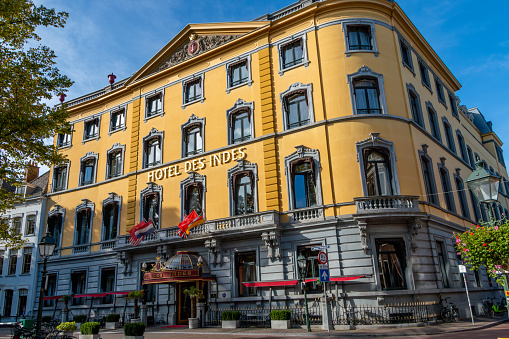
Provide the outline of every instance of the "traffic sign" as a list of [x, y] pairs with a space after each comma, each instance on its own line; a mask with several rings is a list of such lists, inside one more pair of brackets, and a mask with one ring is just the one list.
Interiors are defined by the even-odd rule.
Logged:
[[328, 257], [326, 253], [322, 251], [323, 252], [319, 252], [318, 256], [318, 260], [320, 264], [326, 264], [328, 261]]
[[320, 281], [323, 282], [330, 282], [330, 280], [329, 269], [319, 269], [319, 273]]
[[319, 269], [329, 269], [329, 267], [328, 263], [324, 264], [319, 264], [318, 267], [319, 265]]
[[467, 273], [466, 266], [464, 265], [458, 265], [459, 269], [459, 272], [462, 273]]
[[329, 249], [331, 247], [328, 245], [324, 245], [322, 246], [318, 246], [312, 247], [312, 249], [310, 250], [315, 251], [320, 251], [325, 249]]

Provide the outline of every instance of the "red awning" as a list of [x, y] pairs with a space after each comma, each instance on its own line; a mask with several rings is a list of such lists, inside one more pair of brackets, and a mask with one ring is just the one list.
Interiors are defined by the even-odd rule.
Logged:
[[123, 292], [119, 291], [117, 292], [108, 292], [105, 294], [112, 295], [127, 295], [131, 292], [129, 291], [125, 291]]
[[56, 300], [61, 298], [64, 296], [46, 296], [48, 297], [44, 297], [43, 300]]
[[266, 287], [287, 286], [292, 286], [297, 284], [298, 280], [288, 280], [286, 281], [276, 281], [256, 282], [246, 282], [242, 283], [247, 287]]
[[355, 280], [366, 277], [364, 276], [353, 276], [351, 277], [332, 277], [331, 276], [330, 281], [348, 281]]
[[[299, 280], [286, 280], [284, 281], [276, 281], [254, 282], [243, 282], [242, 284], [247, 287], [268, 287], [289, 286], [293, 286], [297, 284]], [[352, 277], [330, 277], [330, 281], [348, 281], [355, 280], [366, 276], [354, 276]], [[304, 280], [307, 283], [318, 281], [318, 278], [308, 278]]]
[[103, 297], [107, 296], [107, 293], [96, 293], [92, 294], [89, 294], [75, 295], [74, 298], [89, 297]]

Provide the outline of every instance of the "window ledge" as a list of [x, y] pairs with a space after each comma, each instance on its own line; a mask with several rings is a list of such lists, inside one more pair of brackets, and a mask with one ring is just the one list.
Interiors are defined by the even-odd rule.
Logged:
[[247, 84], [249, 86], [251, 86], [253, 82], [252, 80], [247, 80], [249, 81], [246, 81], [240, 84], [230, 87], [229, 86], [226, 90], [226, 93], [229, 94], [231, 90], [241, 87], [245, 86]]
[[27, 272], [29, 273], [21, 273], [20, 276], [30, 276], [31, 274], [31, 272]]
[[413, 75], [415, 78], [416, 76], [416, 74], [413, 68], [414, 67], [412, 67], [406, 63], [402, 61], [403, 66], [407, 68]]
[[84, 139], [82, 140], [82, 144], [84, 144], [89, 141], [98, 140], [99, 140], [99, 135], [97, 135], [97, 136], [86, 139]]
[[148, 116], [145, 116], [144, 121], [146, 124], [147, 120], [149, 120], [156, 117], [163, 117], [165, 113], [166, 112], [162, 111], [161, 112], [151, 115], [147, 117]]
[[193, 104], [199, 102], [203, 103], [205, 99], [203, 96], [201, 98], [191, 101], [187, 102], [182, 104], [181, 106], [183, 110], [188, 106]]
[[378, 56], [380, 52], [377, 50], [373, 49], [371, 50], [346, 50], [345, 53], [347, 57], [350, 57], [350, 54], [353, 53], [374, 53], [375, 57], [379, 57]]
[[294, 69], [303, 65], [306, 67], [308, 67], [309, 63], [309, 60], [302, 60], [304, 61], [300, 63], [280, 70], [277, 72], [281, 75], [279, 76], [283, 76], [284, 72], [286, 72], [290, 70]]
[[440, 97], [438, 97], [439, 104], [440, 102], [446, 109], [447, 110], [448, 109], [446, 104], [442, 99], [441, 101]]
[[422, 86], [429, 90], [431, 94], [432, 95], [433, 95], [433, 91], [431, 87], [430, 88], [430, 84], [429, 87], [425, 82], [421, 80], [421, 82]]
[[66, 144], [57, 146], [59, 151], [60, 150], [67, 148], [70, 149], [72, 145], [72, 143], [70, 143]]
[[109, 136], [111, 136], [111, 134], [112, 134], [119, 131], [124, 131], [126, 130], [126, 126], [124, 125], [125, 126], [112, 130], [111, 129], [108, 133]]

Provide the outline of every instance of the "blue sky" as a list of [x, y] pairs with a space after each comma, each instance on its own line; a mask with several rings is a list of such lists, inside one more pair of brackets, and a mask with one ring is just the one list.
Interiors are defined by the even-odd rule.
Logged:
[[[113, 72], [119, 80], [129, 76], [140, 68], [183, 28], [190, 23], [238, 21], [248, 21], [291, 4], [292, 0], [274, 0], [270, 1], [252, 0], [223, 1], [215, 0], [155, 0], [34, 0], [37, 4], [42, 3], [46, 6], [69, 12], [69, 19], [64, 29], [41, 29], [42, 42], [56, 51], [58, 68], [76, 82], [68, 94], [68, 100], [102, 88], [108, 84], [107, 75]], [[508, 82], [509, 76], [509, 30], [505, 23], [509, 6], [506, 1], [496, 0], [481, 2], [474, 0], [445, 1], [441, 0], [405, 0], [398, 3], [463, 86], [457, 94], [467, 107], [478, 107], [488, 120], [493, 121], [495, 131], [506, 145], [504, 149], [509, 150], [509, 125], [504, 117], [509, 111], [505, 99], [509, 98]]]

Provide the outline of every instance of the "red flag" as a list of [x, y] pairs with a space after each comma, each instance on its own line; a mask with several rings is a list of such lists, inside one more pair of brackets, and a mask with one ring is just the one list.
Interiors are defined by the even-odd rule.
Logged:
[[183, 220], [180, 222], [178, 226], [180, 230], [178, 233], [178, 235], [184, 238], [187, 238], [187, 234], [186, 233], [187, 229], [189, 226], [198, 216], [195, 210], [193, 208], [193, 210], [189, 215], [185, 216]]

